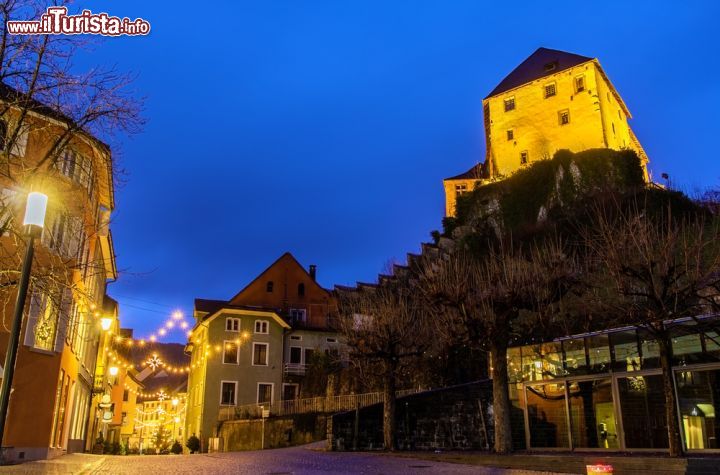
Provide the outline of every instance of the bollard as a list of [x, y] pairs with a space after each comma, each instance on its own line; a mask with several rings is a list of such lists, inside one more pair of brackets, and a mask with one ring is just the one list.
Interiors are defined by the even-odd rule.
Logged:
[[614, 474], [612, 465], [597, 464], [595, 465], [586, 465], [587, 475], [606, 474]]

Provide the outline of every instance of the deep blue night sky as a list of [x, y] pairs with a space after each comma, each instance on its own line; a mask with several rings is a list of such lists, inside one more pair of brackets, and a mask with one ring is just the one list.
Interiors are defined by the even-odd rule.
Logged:
[[[190, 315], [194, 297], [228, 298], [285, 251], [291, 251], [304, 265], [317, 264], [319, 281], [326, 286], [373, 280], [390, 260], [402, 260], [440, 226], [443, 213], [442, 178], [465, 171], [484, 157], [481, 100], [509, 71], [541, 45], [598, 58], [635, 117], [631, 124], [650, 157], [653, 174], [669, 173], [674, 181], [690, 189], [717, 185], [720, 174], [718, 147], [720, 96], [717, 26], [720, 2], [575, 2], [381, 1], [279, 1], [194, 3], [126, 0], [122, 2], [85, 2], [94, 11], [150, 20], [153, 32], [147, 37], [107, 40], [78, 62], [81, 67], [99, 63], [137, 72], [136, 91], [147, 98], [145, 132], [121, 142], [116, 158], [128, 174], [117, 191], [113, 230], [119, 267], [125, 271], [108, 292], [120, 301], [122, 325], [135, 328], [137, 337], [148, 336], [176, 306]], [[174, 332], [166, 340], [183, 341], [183, 335]]]

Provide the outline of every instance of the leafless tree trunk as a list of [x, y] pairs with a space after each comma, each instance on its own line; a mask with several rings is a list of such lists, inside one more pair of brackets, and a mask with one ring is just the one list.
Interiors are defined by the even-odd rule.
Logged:
[[604, 327], [624, 325], [633, 325], [643, 329], [659, 347], [670, 456], [680, 456], [683, 450], [677, 411], [677, 398], [672, 367], [673, 356], [672, 339], [673, 321], [682, 318], [694, 319], [699, 329], [708, 324], [701, 315], [720, 310], [720, 228], [717, 219], [701, 207], [683, 214], [675, 213], [670, 204], [665, 205], [660, 212], [652, 213], [646, 203], [634, 202], [628, 208], [618, 205], [597, 209], [593, 223], [582, 232], [594, 261], [593, 278], [597, 280], [596, 291], [598, 297], [594, 303], [598, 310], [594, 314], [601, 320], [595, 323]]
[[536, 329], [542, 318], [569, 290], [576, 279], [577, 269], [574, 257], [560, 240], [550, 239], [542, 244], [523, 247], [516, 244], [500, 244], [489, 242], [485, 252], [471, 254], [464, 250], [455, 250], [437, 259], [427, 259], [420, 273], [419, 287], [426, 300], [435, 313], [438, 333], [451, 340], [464, 339], [472, 345], [491, 352], [493, 387], [493, 404], [495, 431], [494, 449], [498, 454], [512, 452], [512, 442], [507, 365], [507, 350], [512, 335], [532, 326]]
[[339, 329], [346, 344], [350, 349], [350, 357], [359, 365], [362, 372], [376, 375], [383, 394], [383, 439], [385, 449], [391, 451], [396, 449], [396, 431], [395, 414], [398, 377], [402, 370], [420, 357], [432, 343], [432, 338], [427, 321], [428, 315], [425, 308], [413, 295], [413, 288], [399, 277], [376, 285], [361, 285], [358, 289], [339, 291]]

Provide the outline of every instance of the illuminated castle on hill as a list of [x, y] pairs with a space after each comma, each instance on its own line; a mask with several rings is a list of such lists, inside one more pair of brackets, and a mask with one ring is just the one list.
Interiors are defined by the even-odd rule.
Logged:
[[500, 82], [483, 101], [484, 126], [486, 143], [486, 162], [477, 165], [464, 173], [444, 180], [447, 216], [454, 216], [457, 195], [473, 190], [477, 186], [500, 179], [535, 161], [550, 158], [559, 150], [566, 149], [576, 152], [593, 148], [632, 149], [639, 155], [646, 170], [647, 156], [628, 123], [632, 115], [596, 59], [552, 49], [539, 48]]

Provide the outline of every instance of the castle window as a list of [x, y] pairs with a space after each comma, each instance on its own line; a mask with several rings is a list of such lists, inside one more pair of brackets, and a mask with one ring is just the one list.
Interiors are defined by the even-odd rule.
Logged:
[[551, 83], [546, 85], [545, 86], [545, 98], [548, 98], [556, 95], [556, 85], [555, 83]]
[[614, 136], [616, 132], [615, 129], [614, 123], [611, 123], [611, 125], [613, 134]]
[[585, 87], [584, 80], [584, 76], [579, 76], [575, 78], [575, 87], [576, 93], [578, 93], [584, 91]]
[[560, 126], [569, 124], [570, 120], [569, 115], [569, 110], [565, 110], [559, 111], [558, 114], [559, 124], [562, 125]]
[[544, 68], [546, 72], [552, 71], [556, 69], [557, 65], [557, 62], [552, 62], [544, 65]]
[[466, 192], [467, 190], [467, 185], [465, 184], [455, 185], [456, 193], [456, 195], [460, 195]]
[[507, 112], [515, 109], [515, 97], [511, 97], [504, 100], [504, 108], [505, 112]]
[[507, 130], [507, 139], [508, 141], [512, 141], [514, 138], [514, 132], [511, 128], [510, 130]]
[[300, 297], [304, 297], [305, 295], [305, 284], [303, 283], [299, 283], [298, 286], [298, 296]]
[[528, 151], [522, 151], [520, 155], [520, 160], [521, 164], [527, 164], [528, 162]]
[[268, 293], [272, 293], [273, 291], [274, 286], [274, 282], [272, 281], [268, 281], [266, 285], [266, 290]]

